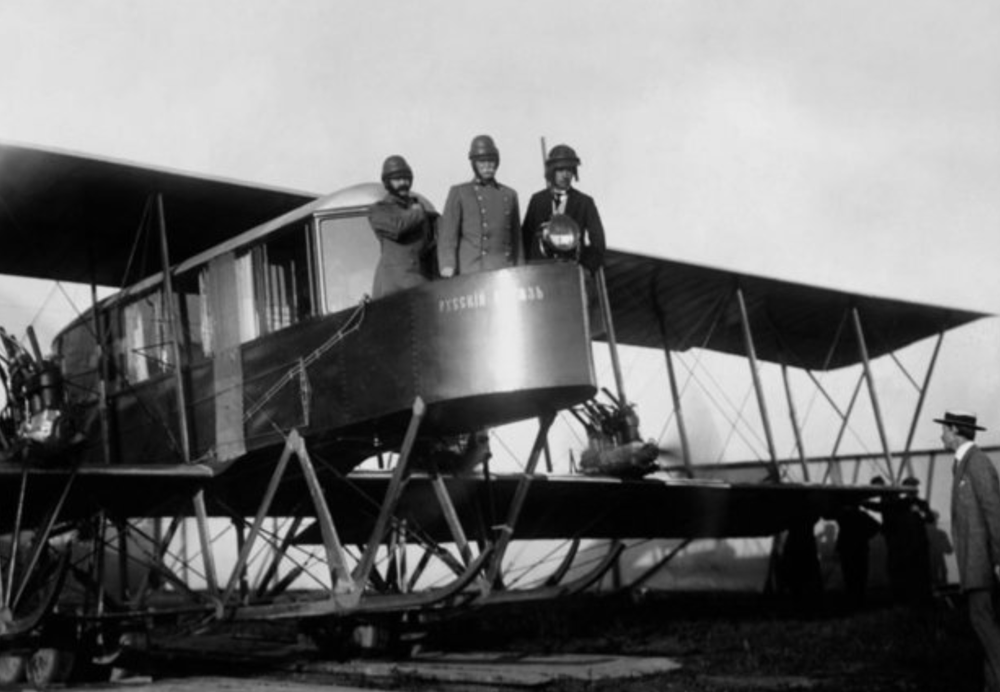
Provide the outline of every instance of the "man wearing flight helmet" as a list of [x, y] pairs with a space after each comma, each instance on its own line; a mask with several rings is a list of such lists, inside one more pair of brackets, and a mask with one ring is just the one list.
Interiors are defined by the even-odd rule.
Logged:
[[499, 152], [492, 138], [487, 135], [479, 135], [472, 140], [468, 156], [474, 173], [474, 180], [451, 187], [440, 219], [437, 244], [440, 273], [442, 277], [485, 271], [516, 265], [522, 261], [519, 227], [519, 205], [517, 193], [512, 189], [497, 182], [496, 171], [499, 165]]
[[369, 222], [381, 245], [381, 256], [376, 270], [372, 296], [376, 298], [424, 283], [430, 279], [423, 267], [424, 255], [433, 238], [433, 226], [437, 215], [427, 202], [410, 194], [414, 174], [403, 156], [393, 155], [386, 158], [383, 164], [381, 177], [388, 194], [370, 209]]
[[550, 150], [545, 161], [545, 177], [548, 184], [546, 188], [536, 193], [531, 197], [522, 226], [522, 240], [528, 261], [537, 260], [552, 256], [554, 243], [546, 237], [556, 225], [565, 225], [565, 216], [577, 225], [580, 237], [577, 255], [580, 262], [593, 272], [602, 265], [605, 248], [605, 238], [603, 226], [594, 199], [573, 188], [573, 181], [578, 179], [578, 168], [581, 162], [573, 148], [561, 143]]

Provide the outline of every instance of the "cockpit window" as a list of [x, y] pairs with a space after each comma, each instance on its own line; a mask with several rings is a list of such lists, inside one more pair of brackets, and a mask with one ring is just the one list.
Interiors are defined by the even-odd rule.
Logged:
[[324, 312], [328, 314], [357, 305], [366, 294], [370, 295], [375, 271], [379, 256], [379, 244], [371, 230], [366, 216], [351, 216], [319, 219], [317, 231], [317, 255], [319, 262], [318, 274]]

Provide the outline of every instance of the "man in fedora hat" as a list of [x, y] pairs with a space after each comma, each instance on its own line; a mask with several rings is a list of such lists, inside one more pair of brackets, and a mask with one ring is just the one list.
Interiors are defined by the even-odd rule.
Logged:
[[966, 596], [971, 623], [983, 647], [985, 655], [984, 672], [985, 690], [1000, 692], [1000, 629], [993, 606], [992, 596], [1000, 573], [1000, 476], [991, 459], [973, 443], [977, 432], [986, 429], [979, 426], [974, 415], [962, 412], [948, 411], [943, 418], [934, 420], [942, 425], [941, 439], [947, 449], [954, 452], [955, 458], [951, 504], [952, 533], [961, 587]]

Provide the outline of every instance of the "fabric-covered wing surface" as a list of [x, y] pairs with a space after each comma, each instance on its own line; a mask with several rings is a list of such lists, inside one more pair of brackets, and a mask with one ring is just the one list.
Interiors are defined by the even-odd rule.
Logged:
[[[250, 185], [139, 166], [72, 153], [0, 143], [0, 237], [4, 241], [0, 259], [0, 274], [89, 283], [117, 287], [161, 270], [158, 240], [153, 234], [137, 246], [136, 239], [151, 195], [162, 194], [172, 262], [176, 263], [256, 225], [315, 199], [315, 195]], [[125, 272], [134, 248], [135, 254], [128, 277]]]
[[606, 255], [606, 278], [618, 343], [636, 346], [680, 350], [699, 347], [743, 356], [747, 354], [736, 290], [742, 290], [758, 359], [816, 370], [828, 370], [858, 363], [861, 359], [851, 308], [857, 307], [869, 356], [874, 358], [987, 315], [980, 313], [860, 295], [611, 250]]

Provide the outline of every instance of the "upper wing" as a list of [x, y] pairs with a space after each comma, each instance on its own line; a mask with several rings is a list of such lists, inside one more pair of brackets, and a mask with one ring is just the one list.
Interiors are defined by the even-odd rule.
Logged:
[[0, 237], [4, 241], [0, 257], [0, 274], [90, 283], [117, 287], [161, 270], [158, 240], [155, 236], [137, 245], [136, 241], [151, 195], [162, 193], [172, 264], [181, 261], [251, 227], [315, 199], [315, 195], [263, 187], [145, 167], [78, 154], [0, 143]]
[[605, 271], [617, 342], [646, 347], [680, 350], [698, 347], [740, 355], [748, 354], [736, 289], [743, 293], [756, 356], [763, 360], [803, 368], [826, 370], [858, 363], [862, 360], [851, 308], [857, 308], [869, 358], [874, 358], [923, 339], [988, 315], [986, 314], [861, 295], [617, 251], [607, 251]]

